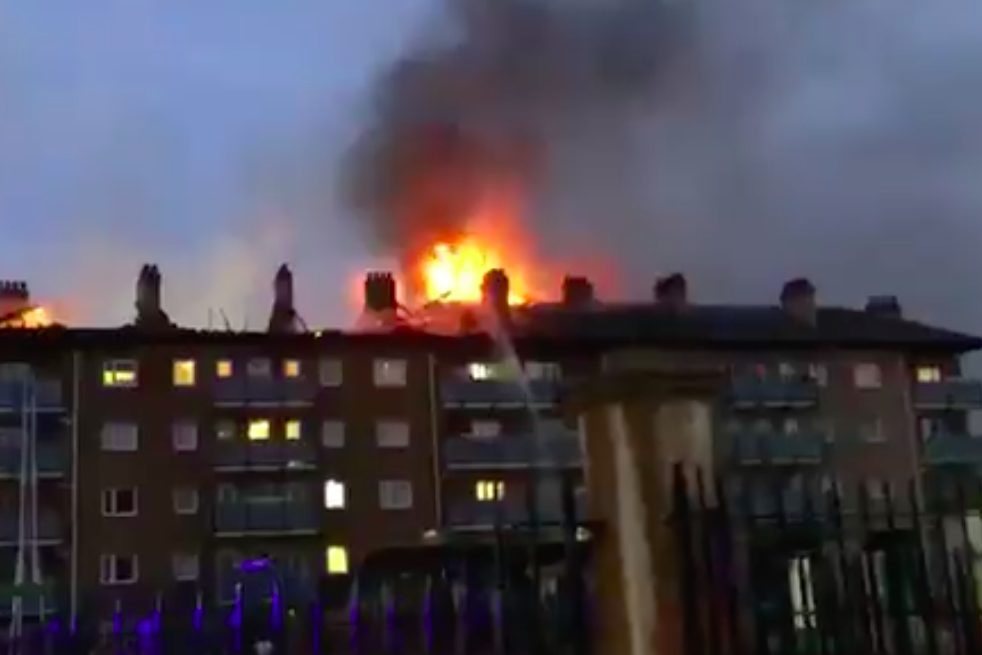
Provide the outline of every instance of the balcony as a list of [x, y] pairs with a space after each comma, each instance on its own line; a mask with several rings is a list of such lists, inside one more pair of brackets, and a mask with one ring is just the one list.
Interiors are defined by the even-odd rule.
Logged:
[[32, 584], [28, 583], [18, 586], [11, 584], [0, 585], [0, 616], [10, 617], [13, 613], [14, 598], [20, 597], [22, 615], [30, 617], [39, 617], [54, 612], [57, 608], [58, 591], [54, 582], [43, 582], [39, 584]]
[[214, 526], [216, 534], [231, 536], [245, 536], [249, 535], [272, 536], [281, 535], [285, 536], [315, 534], [320, 530], [319, 509], [312, 501], [275, 500], [244, 500], [232, 502], [221, 502], [216, 505], [214, 512]]
[[216, 442], [214, 454], [214, 466], [216, 470], [231, 471], [258, 471], [305, 470], [317, 468], [318, 450], [310, 441], [302, 440], [276, 441], [272, 440], [256, 441], [230, 440]]
[[8, 381], [0, 382], [0, 412], [17, 412], [32, 409], [39, 412], [59, 412], [65, 410], [62, 383], [57, 380], [38, 380], [32, 384], [28, 381]]
[[[522, 498], [499, 502], [479, 502], [475, 500], [459, 500], [448, 504], [445, 520], [448, 527], [458, 529], [487, 529], [499, 524], [505, 527], [512, 526], [520, 526], [529, 523], [529, 514], [527, 505]], [[540, 500], [537, 507], [539, 525], [562, 526], [564, 519], [561, 501], [555, 498], [545, 498]], [[578, 494], [575, 500], [575, 512], [577, 521], [582, 520], [586, 514], [585, 496]]]
[[[64, 476], [69, 467], [69, 459], [68, 447], [60, 444], [44, 443], [38, 443], [36, 452], [38, 473], [40, 477], [56, 478]], [[21, 471], [21, 447], [0, 447], [0, 478], [19, 478]]]
[[445, 407], [469, 407], [476, 408], [499, 407], [552, 407], [558, 402], [561, 383], [557, 380], [535, 380], [521, 381], [499, 380], [475, 380], [460, 376], [455, 376], [442, 379], [440, 387], [442, 402]]
[[[38, 516], [36, 541], [42, 545], [57, 544], [63, 540], [62, 528], [63, 529], [61, 517], [56, 512], [49, 510], [40, 510]], [[0, 517], [0, 546], [16, 546], [19, 540], [20, 528], [19, 517], [16, 509], [5, 511]], [[30, 515], [26, 518], [28, 522], [24, 528], [26, 535], [30, 535], [33, 528], [30, 524]], [[25, 539], [29, 544], [32, 539]]]
[[749, 376], [734, 379], [730, 391], [731, 403], [737, 407], [780, 407], [784, 408], [799, 407], [811, 407], [819, 402], [819, 384], [814, 380], [806, 377], [765, 379]]
[[218, 583], [218, 596], [221, 603], [233, 603], [238, 599], [245, 608], [264, 605], [270, 603], [277, 592], [289, 603], [311, 602], [317, 597], [317, 576], [311, 576], [304, 566], [289, 562], [277, 563], [273, 560], [261, 559], [232, 568], [224, 567], [216, 571]]
[[215, 405], [224, 406], [264, 406], [268, 407], [285, 406], [302, 406], [311, 404], [315, 398], [318, 387], [316, 382], [305, 378], [257, 378], [234, 377], [215, 380], [213, 389]]
[[820, 432], [804, 432], [795, 434], [771, 433], [736, 433], [728, 435], [730, 442], [730, 455], [734, 463], [741, 465], [820, 465], [824, 460], [826, 449], [826, 435]]
[[914, 404], [917, 409], [948, 409], [969, 410], [982, 408], [982, 381], [978, 380], [961, 378], [951, 378], [946, 380], [930, 383], [915, 382], [914, 393]]
[[460, 436], [448, 438], [444, 443], [443, 455], [445, 468], [449, 470], [470, 470], [474, 469], [491, 470], [535, 468], [577, 468], [583, 463], [577, 434], [571, 430], [564, 430], [563, 433], [545, 434], [538, 436], [529, 433], [504, 435], [492, 438], [479, 438]]
[[927, 438], [923, 445], [923, 456], [925, 463], [935, 466], [977, 466], [982, 465], [982, 438], [964, 434], [939, 434]]

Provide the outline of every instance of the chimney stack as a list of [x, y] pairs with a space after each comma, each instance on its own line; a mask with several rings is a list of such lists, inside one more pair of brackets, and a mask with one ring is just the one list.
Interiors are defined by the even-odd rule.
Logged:
[[510, 283], [506, 273], [503, 269], [492, 269], [485, 274], [481, 286], [483, 305], [494, 312], [500, 317], [507, 317], [509, 312]]
[[654, 286], [654, 299], [658, 305], [674, 309], [684, 309], [688, 303], [688, 291], [686, 278], [681, 273], [673, 273], [673, 274], [657, 279]]
[[11, 280], [2, 280], [0, 283], [0, 318], [21, 312], [29, 307], [30, 302], [30, 298], [28, 286], [25, 281]]
[[897, 297], [888, 295], [878, 295], [876, 296], [870, 296], [867, 301], [865, 308], [866, 312], [879, 316], [894, 318], [903, 318], [902, 307]]
[[782, 307], [789, 315], [802, 322], [814, 325], [816, 321], [817, 308], [816, 303], [816, 289], [807, 278], [797, 278], [788, 282], [783, 286], [780, 298]]
[[284, 263], [279, 268], [275, 276], [273, 285], [274, 295], [274, 300], [268, 325], [268, 332], [286, 334], [299, 332], [298, 318], [294, 304], [293, 278], [292, 273], [288, 266]]
[[562, 300], [563, 304], [571, 307], [585, 307], [591, 305], [595, 302], [595, 291], [593, 286], [588, 278], [580, 276], [566, 276], [563, 281], [562, 286]]
[[141, 268], [136, 287], [136, 307], [137, 313], [135, 324], [142, 327], [171, 327], [172, 323], [162, 307], [161, 296], [162, 277], [156, 265], [146, 264]]
[[388, 272], [368, 272], [364, 280], [364, 311], [374, 313], [395, 312], [398, 305], [396, 284], [394, 276]]

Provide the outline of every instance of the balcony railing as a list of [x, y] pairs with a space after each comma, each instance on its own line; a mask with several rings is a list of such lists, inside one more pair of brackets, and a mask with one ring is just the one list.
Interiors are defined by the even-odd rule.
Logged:
[[579, 439], [573, 430], [566, 430], [561, 434], [509, 434], [491, 438], [477, 438], [464, 436], [450, 437], [445, 441], [443, 454], [445, 467], [451, 470], [484, 469], [557, 468], [574, 468], [580, 466], [582, 461]]
[[[460, 500], [447, 505], [446, 522], [449, 528], [468, 529], [486, 529], [499, 525], [506, 527], [528, 525], [530, 521], [529, 509], [523, 498], [496, 502], [481, 502], [473, 500]], [[543, 499], [538, 502], [536, 509], [538, 523], [543, 526], [560, 526], [564, 521], [562, 505], [557, 499]], [[586, 505], [584, 496], [578, 494], [575, 500], [575, 512], [577, 520], [582, 520], [586, 514]]]
[[922, 409], [942, 408], [947, 409], [962, 409], [969, 410], [982, 408], [982, 381], [978, 380], [961, 378], [952, 378], [938, 382], [926, 383], [916, 383], [914, 389], [914, 403], [917, 408]]
[[218, 597], [222, 603], [233, 603], [238, 599], [245, 608], [266, 604], [278, 595], [291, 603], [296, 603], [315, 600], [317, 590], [317, 576], [312, 576], [306, 571], [284, 564], [272, 564], [267, 567], [244, 571], [240, 568], [217, 570]]
[[807, 464], [816, 465], [823, 463], [826, 451], [826, 435], [820, 432], [804, 432], [793, 434], [755, 433], [741, 433], [729, 434], [731, 459], [739, 465], [803, 465]]
[[[65, 474], [69, 466], [69, 455], [67, 446], [62, 444], [38, 443], [36, 453], [36, 459], [38, 474], [44, 477], [59, 477]], [[0, 447], [0, 478], [19, 477], [21, 473], [21, 447]]]
[[40, 617], [51, 613], [57, 610], [58, 588], [54, 582], [43, 582], [39, 584], [30, 584], [16, 585], [10, 584], [0, 585], [0, 616], [8, 617], [12, 615], [15, 598], [19, 598], [23, 615], [31, 617]]
[[966, 434], [940, 434], [928, 437], [924, 442], [923, 447], [924, 462], [933, 465], [954, 465], [973, 466], [982, 465], [982, 437], [976, 437]]
[[33, 407], [38, 411], [63, 411], [65, 407], [62, 382], [55, 380], [39, 380], [34, 382], [24, 381], [8, 381], [0, 382], [0, 411], [19, 411], [28, 409], [29, 404], [33, 403]]
[[275, 501], [243, 500], [234, 502], [221, 502], [216, 505], [214, 512], [214, 526], [217, 534], [239, 535], [258, 534], [268, 535], [313, 534], [320, 530], [320, 520], [318, 508], [312, 501]]
[[[45, 510], [39, 511], [36, 535], [28, 514], [22, 533], [19, 517], [16, 509], [5, 511], [0, 517], [0, 546], [12, 546], [18, 543], [21, 536], [29, 543], [36, 541], [41, 544], [57, 544], [63, 540], [63, 521], [57, 512]], [[33, 533], [36, 539], [30, 539]]]
[[734, 379], [730, 389], [730, 398], [733, 405], [740, 407], [808, 407], [817, 404], [819, 400], [819, 384], [814, 380], [806, 377], [792, 378], [760, 378], [748, 376]]
[[562, 383], [557, 380], [531, 380], [527, 381], [493, 380], [475, 380], [458, 376], [442, 379], [440, 388], [443, 405], [450, 407], [480, 407], [503, 406], [521, 407], [529, 405], [543, 407], [554, 406], [558, 401]]
[[219, 405], [235, 406], [240, 405], [278, 406], [305, 405], [313, 402], [319, 387], [315, 381], [304, 378], [248, 378], [240, 377], [220, 379], [214, 382], [213, 390], [215, 403]]
[[215, 444], [214, 465], [216, 469], [232, 471], [309, 469], [317, 467], [318, 449], [308, 441], [303, 439], [288, 441], [246, 441], [238, 440], [220, 441]]

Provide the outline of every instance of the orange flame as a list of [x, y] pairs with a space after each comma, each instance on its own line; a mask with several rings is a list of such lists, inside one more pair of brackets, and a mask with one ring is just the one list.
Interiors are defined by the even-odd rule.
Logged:
[[521, 275], [516, 275], [517, 269], [508, 267], [504, 259], [496, 249], [482, 245], [476, 238], [466, 237], [455, 243], [441, 242], [434, 245], [422, 263], [421, 274], [427, 299], [449, 302], [479, 302], [482, 297], [482, 284], [484, 276], [490, 270], [501, 268], [507, 271], [510, 283], [509, 304], [520, 304], [529, 301], [528, 286]]
[[54, 325], [55, 321], [47, 308], [39, 306], [35, 306], [20, 311], [0, 321], [0, 329], [8, 328], [31, 329], [35, 329], [47, 327]]

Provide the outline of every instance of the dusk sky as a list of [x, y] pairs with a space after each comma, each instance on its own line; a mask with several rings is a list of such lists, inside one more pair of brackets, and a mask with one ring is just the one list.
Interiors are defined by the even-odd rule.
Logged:
[[269, 280], [280, 261], [293, 260], [298, 274], [298, 293], [316, 319], [338, 321], [349, 305], [345, 289], [325, 276], [349, 276], [366, 265], [368, 254], [362, 240], [341, 225], [332, 202], [333, 160], [356, 134], [374, 72], [397, 54], [425, 11], [426, 0], [385, 0], [383, 13], [380, 3], [301, 1], [275, 3], [257, 0], [91, 0], [65, 3], [52, 0], [12, 1], [0, 7], [0, 210], [4, 228], [0, 242], [0, 276], [27, 278], [38, 296], [71, 301], [74, 317], [113, 324], [131, 316], [135, 276], [143, 261], [158, 262], [164, 276], [165, 300], [178, 319], [203, 324], [209, 307], [228, 309], [237, 323], [245, 306], [265, 306], [271, 292]]

